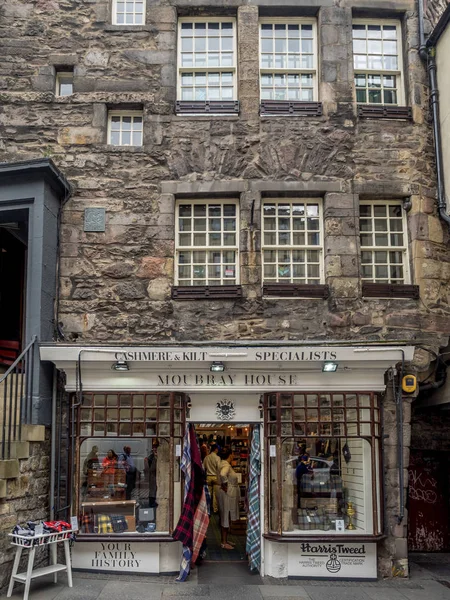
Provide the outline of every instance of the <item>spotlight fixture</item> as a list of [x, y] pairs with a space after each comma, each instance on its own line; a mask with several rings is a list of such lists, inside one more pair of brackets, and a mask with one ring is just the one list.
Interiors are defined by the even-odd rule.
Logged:
[[322, 368], [322, 372], [336, 372], [336, 371], [338, 367], [338, 363], [332, 362], [324, 362]]
[[210, 367], [210, 371], [213, 372], [221, 372], [225, 371], [225, 366], [223, 362], [219, 361], [215, 361], [211, 363]]
[[129, 371], [129, 367], [128, 364], [125, 359], [121, 358], [120, 357], [111, 367], [111, 369], [120, 372], [124, 372]]

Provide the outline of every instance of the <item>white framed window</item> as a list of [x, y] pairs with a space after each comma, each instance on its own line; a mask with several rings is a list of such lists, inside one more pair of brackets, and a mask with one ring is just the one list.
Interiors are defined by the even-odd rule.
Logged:
[[354, 20], [352, 33], [353, 37], [353, 49], [354, 77], [357, 103], [364, 104], [373, 104], [400, 105], [404, 104], [404, 97], [402, 69], [401, 26], [399, 21]]
[[145, 24], [145, 20], [146, 0], [113, 0], [112, 8], [113, 18], [112, 20], [113, 24], [122, 25], [141, 25]]
[[317, 199], [264, 199], [262, 207], [262, 242], [263, 264], [263, 283], [272, 283], [320, 284], [324, 281], [323, 268], [322, 202]]
[[363, 281], [375, 283], [406, 284], [410, 283], [407, 238], [406, 215], [403, 209], [401, 201], [392, 201], [386, 202], [376, 201], [370, 202], [360, 202], [360, 235], [361, 257], [361, 275]]
[[317, 71], [317, 34], [316, 21], [312, 19], [262, 19], [260, 23], [260, 91], [262, 100], [309, 101], [317, 100], [318, 96]]
[[176, 263], [175, 284], [182, 286], [233, 285], [239, 284], [239, 210], [238, 201], [231, 199], [221, 200], [181, 200], [177, 202], [176, 211]]
[[236, 70], [236, 24], [234, 18], [205, 18], [201, 19], [181, 18], [179, 22], [178, 57], [178, 99], [182, 101], [220, 101], [237, 99]]
[[73, 94], [73, 71], [56, 71], [56, 87], [55, 92], [56, 96], [68, 96]]
[[116, 146], [142, 146], [143, 142], [143, 115], [142, 111], [110, 111], [108, 114], [108, 144]]

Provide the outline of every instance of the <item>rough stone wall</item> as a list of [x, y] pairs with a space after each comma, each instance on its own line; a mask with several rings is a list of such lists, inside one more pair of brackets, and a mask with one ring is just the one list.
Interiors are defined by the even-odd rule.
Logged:
[[[323, 118], [260, 118], [258, 114], [258, 6], [242, 6], [221, 12], [237, 15], [239, 31], [239, 94], [242, 110], [239, 117], [176, 117], [173, 113], [176, 76], [176, 7], [162, 2], [148, 2], [147, 25], [134, 28], [110, 25], [109, 6], [102, 0], [73, 3], [68, 0], [12, 1], [2, 5], [2, 37], [4, 49], [1, 62], [0, 160], [15, 160], [50, 155], [78, 189], [64, 209], [61, 236], [61, 298], [59, 315], [67, 340], [100, 341], [132, 341], [204, 339], [327, 339], [418, 340], [438, 346], [445, 342], [450, 326], [445, 312], [449, 301], [450, 256], [446, 248], [447, 232], [436, 215], [431, 133], [426, 118], [427, 99], [426, 76], [417, 54], [417, 18], [414, 12], [403, 13], [406, 93], [414, 114], [414, 122], [358, 120], [355, 115], [351, 53], [351, 9], [329, 6], [319, 9], [320, 95], [325, 109]], [[224, 181], [243, 180], [244, 192], [232, 193], [241, 199], [241, 244], [243, 300], [219, 302], [197, 301], [179, 303], [170, 299], [174, 265], [174, 195], [162, 192], [162, 182], [181, 181], [191, 185], [192, 192]], [[302, 194], [324, 196], [325, 235], [325, 276], [332, 292], [328, 301], [307, 300], [279, 302], [261, 297], [259, 208], [262, 193], [251, 184], [280, 181], [280, 190], [291, 181], [303, 184]], [[399, 198], [409, 196], [413, 202], [408, 218], [413, 281], [421, 285], [421, 301], [360, 299], [357, 198]], [[121, 148], [106, 146], [107, 107], [128, 105], [143, 105], [145, 125], [143, 148]], [[74, 65], [75, 93], [69, 98], [54, 98], [54, 65]], [[85, 233], [82, 226], [85, 207], [106, 208], [106, 233]], [[255, 217], [250, 225], [251, 203]]]
[[437, 24], [440, 18], [449, 4], [448, 0], [428, 0], [424, 2], [425, 14], [426, 20], [427, 18], [429, 22], [432, 30]]
[[[0, 566], [0, 590], [8, 584], [15, 552], [15, 547], [10, 545], [10, 541], [7, 535], [17, 523], [23, 524], [30, 520], [46, 520], [49, 516], [50, 447], [50, 438], [49, 431], [47, 431], [46, 442], [30, 442], [30, 458], [20, 460], [20, 474], [18, 478], [7, 482], [7, 498], [0, 500]], [[41, 548], [36, 554], [35, 565], [39, 566], [48, 559], [48, 548]], [[26, 568], [27, 553], [24, 551], [20, 569]]]
[[425, 410], [421, 409], [413, 410], [412, 421], [411, 444], [412, 449], [432, 451], [450, 451], [450, 416], [443, 410], [429, 408]]
[[[433, 148], [427, 112], [428, 96], [426, 74], [418, 56], [417, 16], [414, 3], [401, 2], [406, 103], [412, 107], [413, 122], [357, 119], [353, 83], [351, 25], [352, 7], [367, 8], [367, 3], [328, 1], [318, 10], [320, 66], [318, 76], [323, 117], [261, 118], [258, 113], [258, 7], [252, 2], [209, 0], [208, 10], [237, 17], [238, 32], [240, 116], [219, 118], [175, 116], [177, 15], [208, 13], [203, 0], [148, 0], [147, 25], [134, 28], [110, 25], [109, 4], [104, 0], [9, 0], [0, 4], [0, 160], [11, 161], [50, 155], [77, 189], [62, 212], [59, 319], [67, 340], [87, 342], [137, 342], [203, 340], [401, 340], [428, 344], [436, 350], [447, 343], [450, 327], [448, 315], [450, 268], [448, 233], [436, 214]], [[240, 199], [243, 300], [173, 302], [170, 297], [174, 266], [174, 201], [179, 190], [198, 196], [228, 193]], [[325, 278], [331, 292], [328, 300], [276, 300], [261, 297], [260, 208], [262, 195], [282, 193], [323, 197]], [[390, 199], [409, 198], [412, 206], [408, 216], [412, 281], [420, 286], [421, 300], [361, 299], [358, 208], [359, 199]], [[144, 113], [144, 145], [138, 149], [106, 146], [107, 108], [142, 105]], [[392, 557], [406, 557], [404, 529], [389, 521], [390, 534], [380, 558], [382, 574], [391, 574]], [[66, 98], [54, 98], [55, 66], [73, 65], [75, 94]], [[84, 209], [90, 207], [106, 208], [106, 232], [83, 232]], [[387, 496], [390, 515], [396, 508], [398, 490], [393, 447], [388, 450]], [[409, 416], [405, 405], [405, 448], [409, 448]], [[417, 354], [418, 367], [427, 367], [427, 352]], [[287, 6], [301, 8], [302, 2], [286, 2]], [[392, 403], [387, 400], [387, 413], [393, 414]], [[395, 445], [394, 430], [388, 444]]]

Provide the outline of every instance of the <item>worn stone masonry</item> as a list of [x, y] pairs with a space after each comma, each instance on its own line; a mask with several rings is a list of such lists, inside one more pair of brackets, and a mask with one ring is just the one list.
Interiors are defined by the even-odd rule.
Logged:
[[[258, 0], [147, 0], [146, 26], [111, 26], [110, 4], [104, 0], [10, 0], [0, 3], [0, 161], [10, 161], [50, 156], [76, 188], [62, 213], [59, 319], [66, 341], [127, 343], [198, 340], [355, 340], [419, 342], [436, 350], [447, 345], [450, 332], [449, 305], [450, 258], [447, 229], [437, 217], [432, 137], [428, 119], [427, 76], [418, 55], [418, 18], [413, 0], [381, 1], [377, 12], [368, 0], [326, 0], [316, 4], [319, 36], [319, 97], [324, 106], [322, 117], [259, 117], [258, 15], [276, 15], [279, 3], [282, 16], [302, 16], [305, 2]], [[174, 272], [174, 201], [179, 194], [201, 197], [224, 194], [240, 200], [242, 299], [219, 301], [171, 301]], [[325, 278], [331, 292], [328, 300], [308, 299], [278, 300], [261, 297], [260, 216], [261, 198], [277, 194], [324, 198]], [[201, 14], [234, 15], [238, 30], [238, 94], [241, 110], [237, 116], [199, 117], [175, 116], [177, 16]], [[358, 15], [397, 17], [402, 21], [406, 104], [412, 107], [413, 121], [357, 119], [353, 82], [351, 20]], [[360, 296], [358, 200], [379, 198], [409, 200], [408, 224], [411, 282], [420, 285], [420, 300], [365, 299]], [[387, 492], [390, 534], [380, 558], [381, 574], [390, 575], [397, 559], [406, 559], [405, 526], [393, 522], [398, 500], [394, 426], [391, 430], [387, 451]], [[107, 109], [130, 106], [144, 108], [144, 146], [137, 148], [107, 146], [106, 142]], [[54, 97], [55, 67], [74, 67], [74, 94], [69, 97]], [[83, 232], [84, 209], [98, 206], [106, 210], [106, 232]], [[415, 368], [427, 369], [429, 353], [417, 351]], [[404, 442], [408, 453], [410, 412], [405, 404]], [[386, 399], [387, 418], [393, 419], [394, 404]]]
[[[20, 471], [19, 478], [7, 481], [7, 499], [0, 501], [0, 566], [0, 590], [9, 583], [9, 578], [16, 547], [10, 545], [8, 535], [17, 523], [25, 523], [29, 520], [48, 519], [49, 515], [50, 450], [50, 436], [48, 430], [45, 442], [30, 442], [30, 458], [20, 460]], [[36, 565], [39, 566], [48, 559], [48, 548], [41, 548], [36, 555]], [[24, 552], [21, 562], [21, 571], [26, 570], [27, 552]]]

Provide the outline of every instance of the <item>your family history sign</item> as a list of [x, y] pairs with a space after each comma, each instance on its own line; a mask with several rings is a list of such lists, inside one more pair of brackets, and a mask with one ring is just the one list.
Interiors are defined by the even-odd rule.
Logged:
[[105, 542], [78, 542], [74, 545], [72, 563], [74, 568], [103, 571], [120, 571], [150, 573], [155, 573], [159, 572], [159, 544], [140, 543], [124, 541], [109, 541], [105, 540]]

